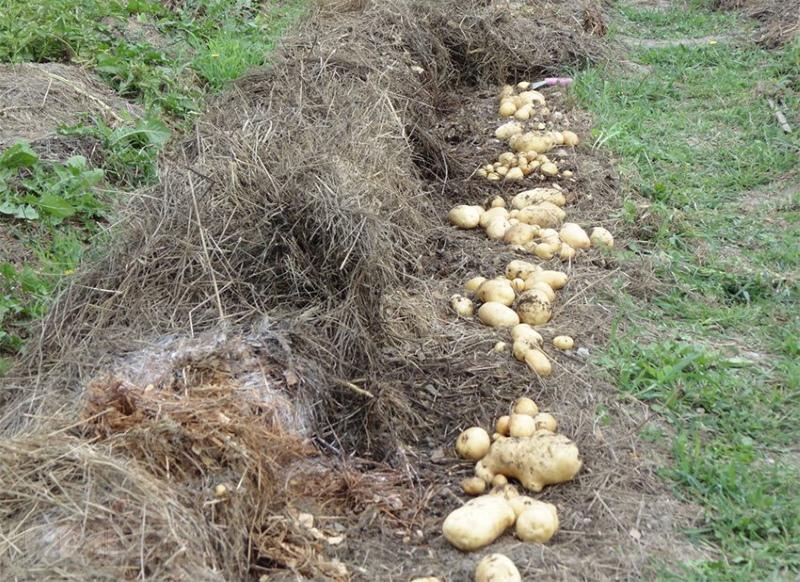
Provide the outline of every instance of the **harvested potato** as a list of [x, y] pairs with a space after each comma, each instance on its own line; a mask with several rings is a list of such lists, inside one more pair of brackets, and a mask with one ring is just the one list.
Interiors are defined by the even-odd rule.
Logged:
[[557, 429], [557, 422], [555, 418], [549, 413], [542, 412], [537, 414], [533, 417], [535, 425], [535, 430], [544, 430], [555, 433]]
[[497, 218], [486, 226], [485, 231], [488, 238], [495, 241], [499, 241], [503, 239], [505, 234], [512, 226], [508, 220], [504, 218]]
[[579, 145], [579, 137], [572, 131], [567, 130], [563, 131], [564, 145], [572, 147]]
[[575, 223], [564, 223], [561, 228], [559, 235], [562, 241], [565, 242], [575, 249], [587, 249], [591, 246], [591, 242], [589, 236], [584, 229]]
[[503, 117], [509, 117], [513, 116], [517, 109], [517, 108], [513, 101], [509, 99], [501, 101], [499, 108], [499, 115]]
[[514, 341], [512, 345], [512, 353], [515, 359], [519, 361], [525, 361], [525, 358], [528, 352], [533, 349], [538, 349], [538, 344], [528, 338]]
[[540, 270], [530, 275], [526, 280], [526, 287], [531, 288], [536, 282], [543, 281], [549, 285], [552, 289], [557, 290], [561, 289], [566, 285], [568, 278], [566, 274], [560, 271]]
[[471, 427], [462, 432], [457, 439], [455, 447], [459, 456], [465, 459], [474, 460], [478, 460], [487, 454], [491, 445], [491, 440], [487, 432], [483, 429], [479, 427]]
[[502, 353], [508, 350], [508, 346], [506, 342], [498, 341], [493, 347], [492, 351], [496, 353]]
[[558, 168], [556, 164], [548, 161], [542, 164], [539, 169], [541, 173], [547, 176], [554, 176], [558, 175]]
[[515, 531], [518, 538], [523, 541], [529, 541], [545, 543], [551, 539], [558, 529], [559, 525], [559, 521], [556, 507], [549, 503], [531, 499], [529, 503], [524, 504], [525, 508], [517, 517]]
[[512, 409], [513, 413], [518, 414], [531, 416], [532, 417], [538, 414], [539, 410], [538, 405], [531, 399], [527, 397], [520, 397], [515, 402]]
[[543, 260], [550, 260], [559, 252], [561, 245], [560, 243], [555, 244], [551, 243], [540, 243], [535, 246], [534, 251], [535, 255]]
[[464, 492], [468, 495], [474, 496], [483, 494], [487, 487], [486, 482], [477, 477], [470, 477], [462, 480], [460, 484]]
[[[490, 494], [478, 497], [468, 502], [463, 506], [450, 513], [444, 521], [442, 528], [444, 537], [455, 547], [464, 551], [473, 551], [481, 548], [491, 543], [506, 531], [514, 522], [516, 517], [509, 503], [503, 496]], [[499, 470], [493, 474], [501, 474]]]
[[503, 141], [507, 141], [509, 139], [514, 135], [519, 134], [523, 132], [523, 128], [521, 124], [515, 121], [511, 121], [504, 124], [497, 128], [495, 132], [495, 137]]
[[525, 414], [519, 414], [515, 413], [510, 416], [509, 425], [509, 433], [511, 437], [525, 437], [530, 436], [536, 431], [536, 425], [532, 416]]
[[540, 242], [552, 244], [560, 244], [561, 242], [558, 231], [554, 230], [556, 229], [549, 228], [540, 229], [539, 236]]
[[531, 116], [533, 112], [533, 108], [530, 104], [526, 104], [517, 109], [514, 114], [515, 119], [522, 121], [527, 121]]
[[507, 306], [511, 306], [516, 298], [516, 294], [510, 281], [506, 279], [492, 279], [484, 282], [479, 286], [476, 292], [476, 297], [483, 302], [497, 302]]
[[542, 325], [548, 322], [552, 315], [552, 306], [551, 302], [545, 293], [537, 289], [531, 289], [521, 294], [517, 302], [516, 309], [522, 323], [526, 323], [532, 325]]
[[491, 485], [493, 488], [498, 487], [502, 487], [508, 484], [507, 478], [503, 475], [497, 474], [499, 475], [495, 475], [491, 482]]
[[562, 350], [571, 350], [574, 346], [574, 341], [572, 337], [564, 335], [559, 335], [561, 336], [556, 336], [553, 340], [553, 344], [557, 349]]
[[505, 234], [503, 239], [506, 244], [513, 245], [523, 245], [531, 241], [535, 237], [538, 232], [538, 228], [534, 226], [524, 223], [518, 223], [510, 228]]
[[486, 281], [486, 278], [478, 276], [479, 277], [474, 277], [467, 281], [465, 285], [465, 289], [469, 292], [475, 292], [480, 286], [482, 284]]
[[472, 317], [474, 313], [474, 306], [471, 300], [458, 294], [453, 294], [450, 299], [450, 302], [453, 309], [459, 317]]
[[475, 582], [521, 582], [522, 580], [520, 573], [512, 561], [507, 557], [501, 554], [492, 554], [482, 559], [477, 566], [475, 573]]
[[520, 293], [524, 291], [526, 285], [525, 281], [521, 278], [516, 278], [512, 280], [512, 288], [516, 291], [514, 292]]
[[560, 247], [559, 256], [562, 261], [569, 261], [575, 258], [577, 252], [572, 246], [565, 242], [563, 242]]
[[512, 198], [511, 205], [514, 209], [522, 209], [543, 202], [550, 202], [560, 207], [566, 205], [566, 200], [562, 192], [554, 188], [536, 188], [524, 191], [519, 193]]
[[496, 432], [502, 435], [506, 436], [509, 434], [508, 429], [509, 431], [508, 425], [510, 420], [510, 416], [505, 415], [498, 418], [496, 422], [495, 428]]
[[538, 375], [544, 377], [549, 377], [552, 373], [552, 365], [545, 353], [538, 349], [534, 349], [526, 353], [525, 357], [525, 361], [529, 368]]
[[552, 139], [544, 135], [528, 132], [511, 136], [508, 143], [515, 152], [535, 152], [541, 154], [550, 151], [553, 147]]
[[493, 207], [488, 210], [484, 211], [479, 220], [479, 227], [485, 228], [493, 221], [499, 218], [507, 219], [509, 218], [507, 209], [503, 207]]
[[496, 196], [491, 200], [490, 207], [493, 208], [498, 208], [496, 207], [505, 208], [506, 206], [506, 202], [504, 198], [500, 196]]
[[533, 282], [529, 289], [526, 282], [526, 289], [524, 290], [539, 290], [545, 293], [545, 294], [551, 302], [554, 302], [556, 297], [556, 293], [550, 285], [544, 281], [537, 281]]
[[551, 228], [559, 225], [566, 215], [566, 214], [558, 205], [545, 201], [521, 209], [517, 216], [518, 220], [525, 223], [538, 226], [541, 228]]
[[537, 346], [541, 345], [543, 342], [543, 338], [531, 325], [522, 323], [516, 326], [512, 330], [512, 338], [515, 342], [522, 340], [528, 341]]
[[491, 327], [511, 327], [520, 323], [519, 317], [515, 311], [502, 303], [496, 302], [486, 302], [478, 309], [478, 318], [482, 323]]
[[614, 241], [613, 237], [609, 231], [602, 227], [595, 227], [592, 231], [590, 238], [592, 246], [597, 247], [610, 248], [614, 248]]
[[505, 271], [505, 275], [507, 279], [511, 280], [519, 278], [526, 280], [533, 274], [541, 270], [539, 266], [527, 261], [519, 260], [513, 260], [508, 263]]
[[[532, 90], [525, 90], [519, 94], [520, 98], [525, 102], [541, 105], [545, 105], [545, 98], [543, 94], [538, 91]], [[527, 87], [520, 87], [520, 89], [527, 89]]]
[[509, 169], [504, 178], [508, 181], [520, 181], [524, 179], [524, 174], [521, 168], [516, 167]]
[[518, 494], [507, 497], [509, 503], [514, 511], [517, 518], [528, 508], [532, 506], [536, 501], [536, 500], [530, 497]]
[[575, 477], [582, 465], [577, 446], [567, 436], [545, 432], [538, 432], [529, 437], [519, 438], [509, 438], [493, 443], [489, 452], [476, 466], [476, 475], [479, 470], [490, 481], [497, 474], [503, 474], [508, 477], [517, 479], [525, 488], [535, 492], [541, 491], [544, 486], [568, 481]]
[[485, 212], [481, 206], [459, 205], [450, 210], [448, 217], [450, 222], [457, 227], [463, 229], [475, 229], [480, 223], [481, 218]]
[[492, 440], [493, 442], [496, 440], [500, 439], [507, 438], [506, 436], [496, 432], [492, 434]]

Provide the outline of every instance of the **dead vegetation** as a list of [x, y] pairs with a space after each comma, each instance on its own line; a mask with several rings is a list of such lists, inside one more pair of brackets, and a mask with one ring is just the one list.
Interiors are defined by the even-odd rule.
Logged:
[[713, 7], [722, 10], [731, 10], [735, 9], [744, 10], [749, 17], [759, 21], [758, 42], [770, 48], [781, 46], [794, 40], [800, 32], [800, 0], [714, 0]]
[[[585, 358], [561, 356], [553, 379], [543, 384], [506, 358], [484, 358], [497, 339], [491, 330], [449, 320], [446, 298], [470, 275], [500, 270], [515, 254], [487, 250], [485, 242], [442, 225], [447, 209], [457, 200], [479, 203], [489, 194], [486, 183], [468, 180], [478, 161], [501, 149], [490, 141], [497, 83], [537, 78], [605, 55], [598, 36], [583, 31], [583, 13], [564, 3], [531, 3], [518, 18], [505, 5], [451, 0], [444, 2], [322, 2], [316, 13], [283, 42], [271, 65], [248, 75], [209, 107], [194, 129], [162, 162], [160, 184], [127, 200], [110, 246], [90, 262], [54, 304], [22, 363], [4, 380], [0, 474], [5, 486], [0, 521], [0, 568], [21, 579], [79, 578], [88, 571], [100, 579], [240, 579], [284, 571], [331, 579], [405, 577], [434, 566], [458, 580], [475, 565], [440, 541], [438, 520], [454, 502], [451, 488], [471, 467], [455, 465], [446, 450], [466, 423], [493, 418], [499, 407], [526, 392], [546, 406], [558, 403], [564, 431], [579, 443], [588, 463], [575, 484], [547, 494], [548, 500], [569, 509], [562, 521], [564, 535], [543, 553], [517, 544], [507, 550], [524, 572], [612, 577], [646, 572], [652, 552], [667, 556], [687, 551], [672, 535], [690, 516], [661, 489], [636, 435], [649, 414], [622, 407]], [[611, 312], [596, 299], [620, 275], [612, 263], [598, 255], [574, 267], [557, 331], [578, 337], [590, 348], [603, 342]], [[608, 163], [583, 149], [571, 161], [578, 178], [568, 197], [581, 220], [607, 225], [608, 208], [617, 204], [616, 178]], [[292, 518], [303, 503], [345, 525], [353, 543], [336, 546], [312, 536]], [[574, 127], [588, 131], [588, 120], [575, 115]], [[210, 348], [190, 347], [210, 337]]]

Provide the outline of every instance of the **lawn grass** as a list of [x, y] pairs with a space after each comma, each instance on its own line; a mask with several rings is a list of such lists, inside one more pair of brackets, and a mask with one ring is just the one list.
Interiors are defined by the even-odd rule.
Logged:
[[56, 289], [79, 265], [85, 249], [92, 247], [110, 218], [111, 203], [120, 193], [157, 181], [156, 158], [173, 134], [182, 132], [202, 110], [205, 95], [222, 90], [249, 69], [263, 64], [286, 27], [303, 13], [307, 0], [284, 0], [277, 2], [246, 0], [189, 0], [174, 10], [155, 0], [40, 0], [5, 0], [0, 15], [0, 62], [69, 62], [92, 70], [121, 96], [143, 105], [145, 116], [112, 129], [97, 119], [87, 119], [77, 127], [61, 128], [64, 134], [90, 135], [101, 143], [103, 166], [93, 169], [79, 156], [61, 163], [44, 162], [23, 144], [18, 145], [27, 162], [19, 165], [8, 155], [0, 161], [0, 227], [27, 246], [26, 258], [0, 264], [0, 375], [5, 373], [15, 353], [23, 346], [30, 323], [42, 314]]
[[[800, 438], [800, 160], [800, 134], [784, 134], [775, 121], [765, 96], [780, 97], [787, 112], [799, 111], [800, 41], [770, 53], [746, 41], [722, 42], [694, 47], [633, 48], [627, 58], [649, 68], [649, 72], [627, 72], [618, 68], [594, 68], [578, 74], [575, 89], [580, 104], [596, 115], [595, 146], [610, 149], [619, 158], [629, 197], [620, 216], [634, 224], [645, 211], [653, 217], [640, 230], [644, 239], [635, 245], [637, 257], [624, 260], [651, 260], [668, 290], [647, 304], [636, 304], [630, 297], [617, 298], [625, 308], [610, 348], [599, 360], [624, 395], [647, 402], [671, 426], [668, 434], [647, 427], [642, 437], [665, 443], [674, 461], [662, 471], [678, 496], [705, 508], [704, 524], [688, 535], [718, 548], [718, 554], [700, 562], [665, 565], [667, 577], [704, 580], [794, 579], [800, 569], [800, 461], [796, 444]], [[743, 30], [735, 15], [708, 12], [699, 1], [661, 12], [621, 3], [613, 31], [618, 35], [660, 39], [702, 36]]]

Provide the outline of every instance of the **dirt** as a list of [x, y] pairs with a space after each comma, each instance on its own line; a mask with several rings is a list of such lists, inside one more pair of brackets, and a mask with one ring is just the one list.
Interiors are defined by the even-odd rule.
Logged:
[[627, 45], [649, 49], [656, 49], [682, 46], [689, 47], [703, 46], [718, 43], [726, 43], [735, 42], [736, 38], [730, 35], [724, 34], [722, 35], [712, 35], [699, 37], [661, 39], [651, 39], [623, 36], [616, 37], [622, 42]]

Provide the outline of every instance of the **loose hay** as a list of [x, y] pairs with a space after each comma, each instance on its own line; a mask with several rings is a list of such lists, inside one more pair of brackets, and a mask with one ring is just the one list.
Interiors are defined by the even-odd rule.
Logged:
[[778, 47], [793, 41], [800, 32], [800, 0], [716, 0], [713, 4], [714, 8], [725, 10], [740, 9], [745, 11], [748, 16], [760, 22], [757, 38], [758, 42], [770, 48]]

